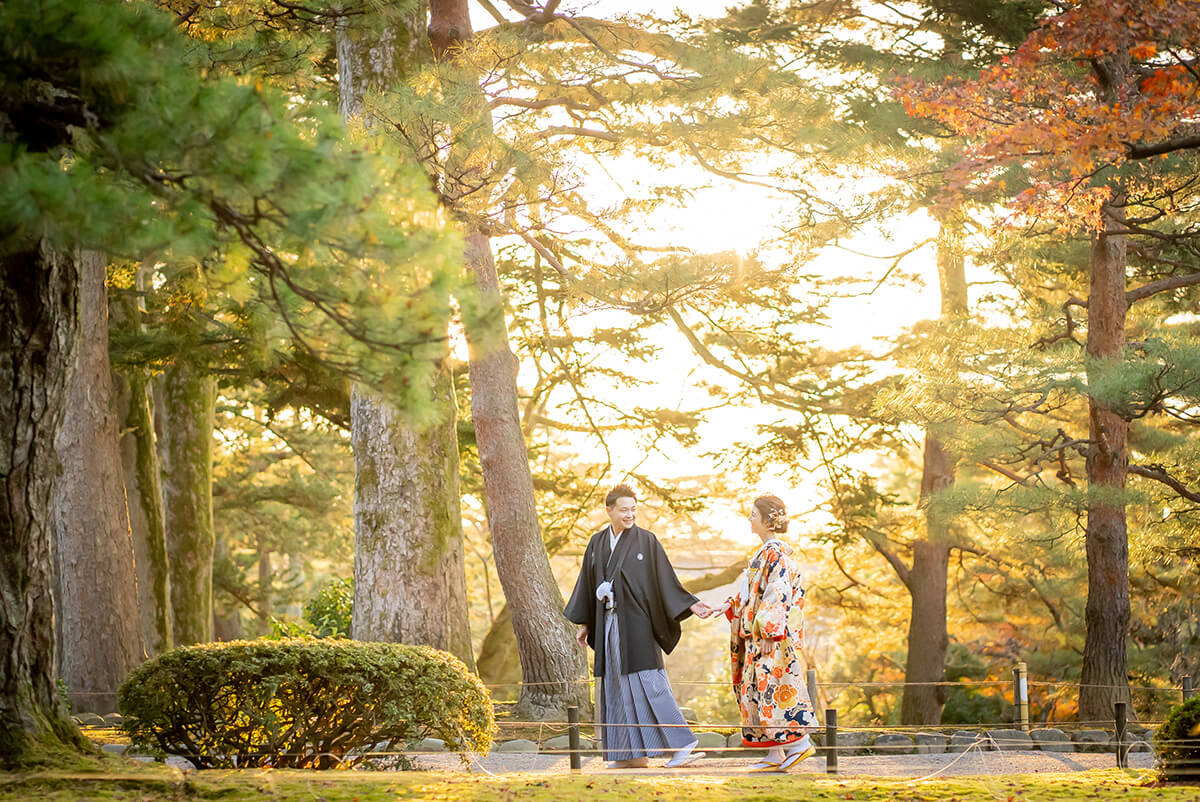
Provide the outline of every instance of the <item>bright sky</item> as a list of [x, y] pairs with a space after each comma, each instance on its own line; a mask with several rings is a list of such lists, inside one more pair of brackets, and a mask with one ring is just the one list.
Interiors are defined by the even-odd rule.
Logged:
[[[694, 195], [683, 208], [666, 211], [654, 221], [655, 231], [675, 242], [686, 242], [696, 252], [738, 251], [749, 253], [770, 236], [788, 211], [787, 200], [759, 187], [724, 183]], [[830, 323], [820, 340], [829, 348], [872, 344], [877, 338], [892, 336], [920, 320], [939, 315], [938, 287], [933, 247], [926, 247], [907, 258], [901, 268], [924, 278], [925, 288], [883, 286], [871, 296], [848, 301], [828, 310]], [[680, 336], [661, 342], [663, 357], [655, 367], [654, 384], [638, 388], [644, 405], [683, 409], [706, 406], [712, 402], [697, 386], [699, 375], [711, 381], [720, 374], [702, 365]], [[931, 236], [937, 228], [924, 215], [887, 222], [887, 231], [862, 235], [844, 245], [860, 253], [883, 255], [897, 253]], [[702, 451], [729, 448], [739, 439], [751, 439], [756, 425], [774, 418], [771, 412], [727, 407], [712, 412], [702, 431]], [[668, 13], [682, 5], [674, 0], [600, 0], [588, 2], [565, 1], [559, 10], [593, 16], [614, 16], [626, 13]], [[851, 254], [843, 249], [830, 249], [805, 269], [832, 275], [881, 276], [890, 263]], [[777, 492], [794, 511], [808, 508], [819, 477], [797, 484], [783, 470], [760, 478], [750, 492]], [[640, 470], [656, 476], [687, 476], [711, 472], [712, 464], [678, 449], [651, 458]], [[708, 517], [715, 534], [752, 543], [745, 520], [745, 509], [713, 509]], [[633, 466], [644, 459], [636, 436], [610, 438], [609, 444], [617, 466]], [[642, 167], [606, 163], [605, 168], [617, 185], [636, 184]], [[730, 0], [689, 0], [686, 11], [693, 14], [719, 14], [735, 3]], [[698, 167], [680, 165], [680, 181], [692, 184], [706, 180]], [[487, 27], [492, 21], [480, 7], [472, 5], [475, 26]], [[620, 467], [611, 480], [621, 480]]]

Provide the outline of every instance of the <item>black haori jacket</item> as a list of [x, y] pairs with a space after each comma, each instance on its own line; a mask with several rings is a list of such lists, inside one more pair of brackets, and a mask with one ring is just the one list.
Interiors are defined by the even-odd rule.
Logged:
[[670, 653], [678, 643], [681, 633], [680, 622], [692, 614], [690, 608], [698, 599], [682, 587], [661, 545], [654, 534], [635, 525], [621, 535], [611, 561], [608, 528], [593, 535], [586, 548], [578, 581], [564, 612], [567, 620], [588, 626], [587, 642], [595, 652], [594, 675], [603, 676], [605, 668], [605, 639], [602, 630], [605, 602], [596, 598], [596, 588], [604, 581], [612, 581], [621, 648], [621, 674], [663, 668], [663, 652]]

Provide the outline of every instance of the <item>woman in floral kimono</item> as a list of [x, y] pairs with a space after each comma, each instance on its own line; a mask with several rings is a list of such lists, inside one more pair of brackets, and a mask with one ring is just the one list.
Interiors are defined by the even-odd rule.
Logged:
[[803, 639], [803, 613], [805, 594], [797, 568], [790, 556], [790, 549], [777, 537], [787, 530], [786, 508], [777, 496], [768, 495], [755, 499], [749, 518], [752, 531], [764, 541], [742, 576], [738, 593], [727, 600], [723, 609], [731, 625], [732, 678], [741, 713], [744, 746], [769, 748], [766, 757], [750, 768], [757, 772], [785, 771], [816, 752], [808, 734], [818, 726], [807, 691], [800, 653]]

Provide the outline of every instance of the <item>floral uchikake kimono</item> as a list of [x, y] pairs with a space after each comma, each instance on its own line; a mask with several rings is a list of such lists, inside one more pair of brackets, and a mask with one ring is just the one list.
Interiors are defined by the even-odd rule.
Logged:
[[726, 614], [731, 623], [732, 683], [739, 702], [743, 727], [743, 744], [752, 747], [781, 746], [798, 740], [818, 726], [805, 683], [804, 671], [799, 653], [803, 638], [803, 611], [805, 594], [796, 566], [789, 556], [790, 549], [780, 541], [773, 539], [764, 543], [750, 562], [737, 595], [730, 599], [731, 606]]

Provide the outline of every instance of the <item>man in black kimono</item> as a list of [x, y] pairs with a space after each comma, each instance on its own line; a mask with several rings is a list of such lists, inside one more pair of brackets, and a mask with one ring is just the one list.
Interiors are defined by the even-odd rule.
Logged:
[[564, 615], [579, 626], [578, 640], [595, 650], [594, 673], [597, 679], [596, 708], [605, 758], [613, 768], [647, 767], [649, 757], [672, 751], [667, 767], [683, 766], [703, 756], [692, 752], [698, 742], [679, 711], [663, 667], [663, 652], [671, 653], [681, 636], [680, 622], [694, 613], [706, 618], [712, 610], [682, 587], [656, 535], [635, 525], [636, 497], [631, 487], [620, 483], [609, 492], [605, 502], [610, 525], [592, 536], [586, 548], [580, 575]]

